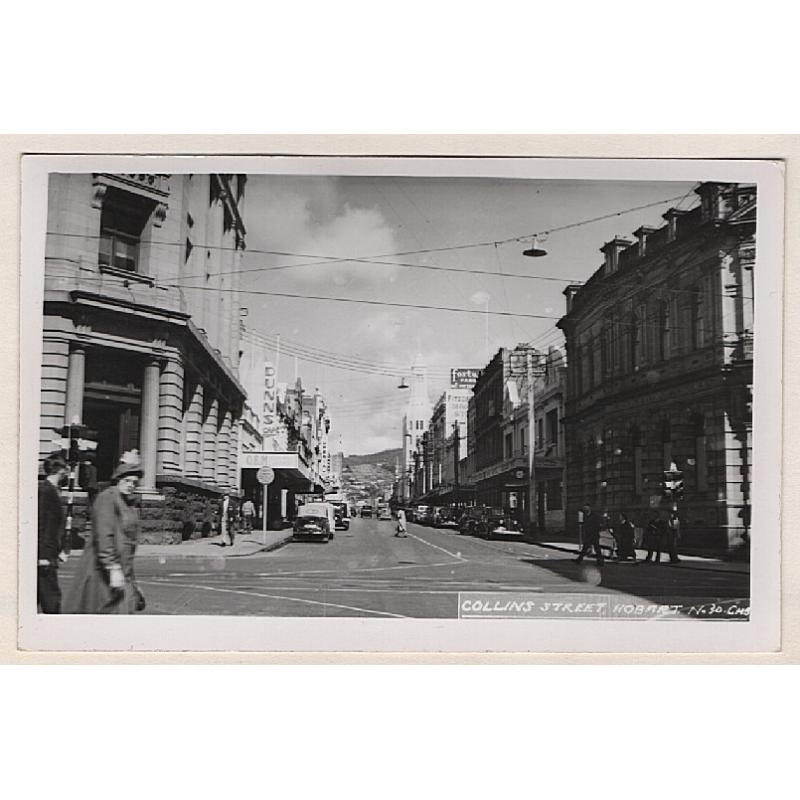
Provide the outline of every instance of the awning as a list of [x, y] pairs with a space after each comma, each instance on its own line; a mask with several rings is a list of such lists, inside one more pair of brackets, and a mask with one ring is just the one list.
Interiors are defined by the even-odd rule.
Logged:
[[311, 471], [301, 458], [299, 453], [295, 451], [245, 451], [241, 453], [240, 468], [256, 470], [262, 467], [270, 467], [276, 472], [276, 480], [284, 484], [289, 488], [295, 488], [300, 491], [309, 492], [315, 491], [313, 479]]

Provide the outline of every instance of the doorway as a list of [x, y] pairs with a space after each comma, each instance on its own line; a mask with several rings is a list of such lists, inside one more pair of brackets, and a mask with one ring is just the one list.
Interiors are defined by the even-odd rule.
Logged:
[[97, 434], [97, 447], [95, 458], [98, 481], [108, 481], [124, 452], [139, 447], [140, 403], [88, 399], [84, 400], [84, 423]]

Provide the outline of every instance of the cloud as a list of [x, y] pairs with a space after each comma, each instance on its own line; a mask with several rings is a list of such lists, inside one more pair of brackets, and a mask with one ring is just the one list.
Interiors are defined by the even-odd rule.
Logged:
[[[357, 206], [342, 199], [338, 178], [293, 176], [270, 176], [262, 181], [248, 201], [247, 214], [250, 247], [296, 254], [277, 257], [280, 263], [289, 264], [318, 260], [350, 258], [364, 258], [393, 253], [399, 249], [394, 232], [379, 208]], [[271, 274], [290, 279], [297, 288], [340, 292], [366, 289], [395, 279], [399, 268], [350, 261], [302, 266]]]

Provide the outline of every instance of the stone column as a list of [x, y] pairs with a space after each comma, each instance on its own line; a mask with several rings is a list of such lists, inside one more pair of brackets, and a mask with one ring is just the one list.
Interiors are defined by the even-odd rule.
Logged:
[[[68, 342], [56, 331], [44, 330], [41, 375], [39, 450], [40, 461], [55, 450], [53, 442], [57, 431], [63, 426], [66, 416], [66, 389], [69, 363]], [[45, 326], [49, 321], [45, 317]]]
[[160, 375], [160, 394], [157, 457], [157, 474], [181, 475], [181, 447], [184, 370], [182, 363], [176, 359], [169, 359]]
[[229, 452], [230, 456], [229, 465], [229, 481], [231, 488], [236, 490], [237, 492], [241, 490], [240, 445], [240, 419], [232, 419], [231, 426], [231, 432], [229, 444]]
[[154, 492], [157, 460], [157, 450], [159, 422], [160, 367], [157, 360], [151, 360], [145, 365], [142, 392], [140, 441], [142, 464], [144, 472], [140, 487], [143, 492]]
[[222, 417], [218, 433], [216, 452], [216, 462], [215, 467], [216, 483], [222, 487], [229, 488], [231, 483], [229, 474], [230, 454], [229, 450], [231, 430], [231, 414], [230, 410], [225, 410]]
[[209, 408], [208, 413], [203, 425], [202, 452], [201, 450], [202, 466], [202, 476], [204, 480], [210, 483], [214, 483], [216, 478], [216, 452], [218, 444], [217, 439], [217, 427], [219, 406], [217, 398], [213, 398]]
[[202, 469], [202, 449], [203, 385], [199, 381], [194, 387], [188, 407], [184, 415], [183, 423], [184, 443], [184, 477], [200, 478]]
[[77, 346], [70, 349], [68, 363], [67, 390], [66, 395], [65, 416], [64, 423], [68, 424], [75, 420], [82, 422], [85, 369], [85, 347]]

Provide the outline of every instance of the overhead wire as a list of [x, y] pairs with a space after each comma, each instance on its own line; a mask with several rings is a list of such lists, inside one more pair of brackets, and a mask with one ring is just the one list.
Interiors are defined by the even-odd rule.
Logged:
[[[264, 269], [291, 268], [329, 263], [356, 262], [375, 262], [379, 259], [410, 255], [418, 255], [524, 242], [535, 237], [540, 237], [621, 216], [685, 199], [694, 190], [694, 186], [688, 192], [681, 195], [628, 208], [563, 225], [504, 239], [492, 240], [480, 242], [377, 254], [369, 257], [356, 258], [254, 248], [243, 251], [249, 253], [282, 256], [296, 258], [309, 258], [317, 260], [311, 262], [287, 265], [276, 265]], [[77, 237], [89, 239], [101, 239], [101, 234], [82, 234], [54, 231], [47, 231], [48, 236]], [[241, 248], [219, 245], [199, 244], [193, 244], [193, 248], [210, 250], [237, 251]], [[151, 244], [158, 246], [172, 246], [185, 247], [185, 241], [155, 241]], [[250, 270], [229, 270], [221, 274], [241, 273]], [[212, 276], [204, 272], [196, 277]], [[396, 262], [386, 262], [393, 265], [403, 265]], [[408, 266], [421, 266], [414, 263]]]

